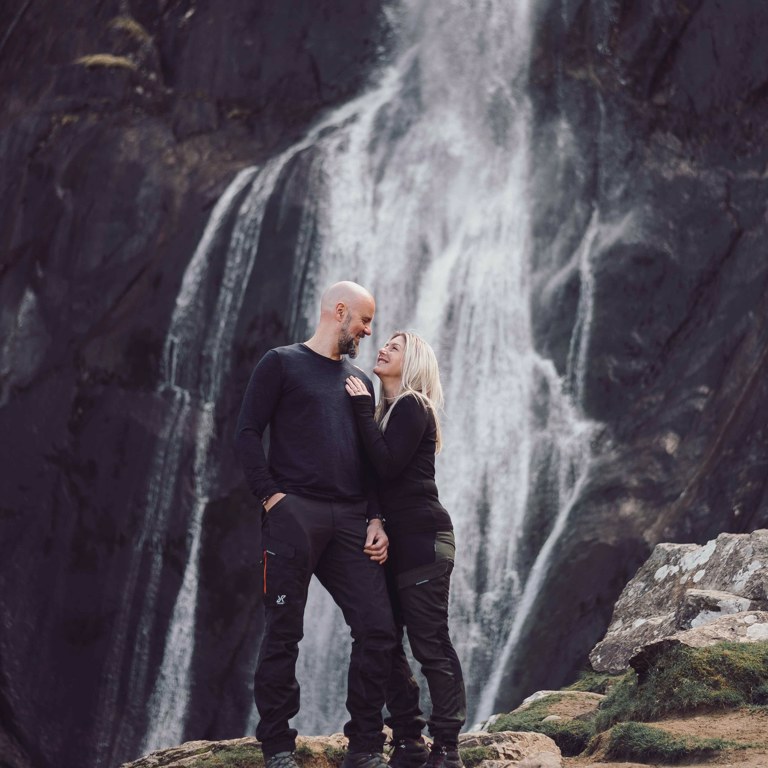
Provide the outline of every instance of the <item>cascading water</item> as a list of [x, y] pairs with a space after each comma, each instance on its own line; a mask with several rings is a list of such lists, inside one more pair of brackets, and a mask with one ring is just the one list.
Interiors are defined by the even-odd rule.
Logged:
[[[563, 528], [588, 460], [591, 429], [567, 398], [553, 365], [534, 351], [530, 327], [529, 242], [527, 202], [530, 110], [526, 95], [530, 10], [525, 3], [485, 3], [482, 10], [457, 2], [411, 3], [403, 26], [404, 50], [395, 67], [397, 86], [380, 105], [328, 137], [317, 148], [328, 182], [314, 193], [323, 201], [320, 214], [322, 249], [316, 284], [321, 286], [351, 276], [370, 288], [378, 299], [375, 337], [363, 357], [363, 367], [372, 368], [373, 350], [395, 328], [415, 328], [436, 346], [446, 387], [445, 450], [438, 460], [438, 481], [442, 500], [454, 518], [459, 549], [452, 593], [452, 624], [466, 677], [471, 719], [491, 714], [501, 678], [497, 676], [530, 609], [553, 546]], [[303, 706], [296, 725], [306, 732], [327, 732], [343, 721], [343, 674], [349, 647], [342, 619], [323, 590], [315, 587], [306, 616], [307, 636], [300, 659]], [[523, 563], [519, 552], [530, 513], [535, 511], [549, 534], [530, 565]], [[310, 323], [316, 312], [314, 304], [305, 313]]]
[[[141, 707], [146, 698], [149, 652], [164, 561], [162, 543], [174, 498], [186, 435], [185, 428], [193, 415], [192, 396], [198, 394], [189, 379], [189, 365], [195, 366], [195, 344], [204, 326], [198, 325], [204, 318], [202, 314], [188, 311], [195, 295], [194, 286], [202, 284], [208, 273], [207, 255], [220, 234], [222, 223], [235, 201], [255, 174], [250, 168], [238, 175], [215, 206], [203, 237], [185, 275], [164, 348], [163, 377], [157, 388], [158, 394], [166, 403], [166, 410], [150, 472], [143, 520], [125, 584], [118, 616], [114, 626], [111, 650], [107, 660], [99, 709], [101, 720], [97, 725], [97, 766], [111, 765], [125, 743], [133, 743], [135, 736], [127, 731], [135, 727], [136, 717], [124, 716], [117, 722], [117, 702], [121, 696], [119, 671], [127, 654], [132, 621], [139, 615], [124, 699], [134, 708]], [[206, 440], [210, 420], [203, 400], [197, 442]], [[148, 571], [143, 592], [136, 590], [142, 570]]]
[[[589, 458], [590, 425], [580, 418], [552, 364], [535, 353], [530, 326], [530, 248], [528, 209], [530, 111], [526, 93], [531, 18], [528, 3], [485, 2], [478, 8], [457, 0], [412, 0], [402, 9], [400, 53], [372, 91], [334, 112], [305, 139], [261, 170], [244, 171], [226, 194], [247, 178], [252, 188], [240, 209], [225, 264], [225, 279], [212, 311], [199, 324], [188, 323], [206, 292], [206, 251], [202, 242], [185, 278], [168, 340], [177, 364], [194, 367], [200, 354], [209, 361], [202, 375], [188, 380], [172, 376], [163, 386], [180, 387], [194, 414], [196, 503], [190, 515], [187, 568], [167, 636], [163, 663], [151, 699], [146, 749], [171, 744], [183, 737], [193, 645], [201, 516], [217, 474], [210, 446], [215, 402], [225, 376], [242, 294], [255, 262], [261, 216], [282, 167], [301, 150], [312, 152], [313, 173], [305, 195], [319, 235], [319, 254], [298, 254], [293, 268], [320, 289], [338, 279], [354, 279], [372, 289], [378, 300], [374, 339], [364, 342], [361, 366], [370, 370], [374, 349], [396, 328], [413, 328], [431, 341], [439, 356], [446, 393], [445, 448], [438, 461], [438, 486], [457, 529], [458, 550], [452, 597], [452, 628], [467, 680], [471, 723], [492, 713], [503, 668], [549, 564], [549, 555], [564, 526]], [[323, 590], [312, 584], [298, 669], [303, 708], [295, 723], [304, 733], [336, 731], [345, 718], [343, 705], [349, 637], [340, 614]], [[313, 325], [319, 297], [310, 291], [297, 294], [296, 316]], [[532, 519], [545, 534], [543, 546], [527, 553], [526, 527]], [[578, 347], [586, 343], [588, 320], [582, 323]], [[159, 453], [156, 464], [169, 464]]]

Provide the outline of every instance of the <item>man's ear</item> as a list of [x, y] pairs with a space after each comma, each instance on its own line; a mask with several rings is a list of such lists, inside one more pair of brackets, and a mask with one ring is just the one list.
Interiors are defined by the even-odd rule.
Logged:
[[347, 308], [344, 302], [340, 302], [342, 301], [336, 303], [335, 310], [335, 316], [338, 321], [343, 321], [347, 313]]

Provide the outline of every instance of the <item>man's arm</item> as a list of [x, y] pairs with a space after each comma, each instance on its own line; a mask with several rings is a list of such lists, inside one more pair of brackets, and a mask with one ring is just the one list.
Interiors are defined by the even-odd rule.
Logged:
[[282, 377], [279, 355], [273, 350], [269, 350], [262, 358], [254, 369], [242, 403], [235, 436], [235, 448], [246, 478], [247, 484], [254, 495], [262, 502], [282, 492], [270, 474], [263, 446], [262, 439], [280, 397]]

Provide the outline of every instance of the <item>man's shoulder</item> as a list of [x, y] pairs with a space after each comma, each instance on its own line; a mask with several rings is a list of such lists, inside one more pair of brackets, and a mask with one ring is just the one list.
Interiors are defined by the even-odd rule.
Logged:
[[295, 344], [286, 345], [272, 348], [267, 354], [274, 353], [281, 357], [289, 357], [304, 356], [304, 345], [300, 343], [293, 343]]
[[348, 369], [351, 369], [351, 374], [363, 380], [365, 383], [370, 384], [372, 383], [369, 377], [362, 368], [353, 363], [347, 358], [345, 358], [345, 362]]
[[268, 350], [264, 353], [257, 364], [257, 368], [261, 370], [268, 370], [273, 372], [284, 371], [286, 366], [290, 367], [291, 362], [303, 357], [300, 344], [293, 344], [284, 346], [275, 347]]

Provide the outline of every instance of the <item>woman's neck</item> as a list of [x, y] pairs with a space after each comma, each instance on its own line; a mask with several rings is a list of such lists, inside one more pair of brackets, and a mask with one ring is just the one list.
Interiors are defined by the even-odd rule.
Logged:
[[399, 380], [383, 379], [381, 379], [382, 391], [381, 389], [382, 398], [390, 401], [395, 399], [400, 392], [401, 388]]

